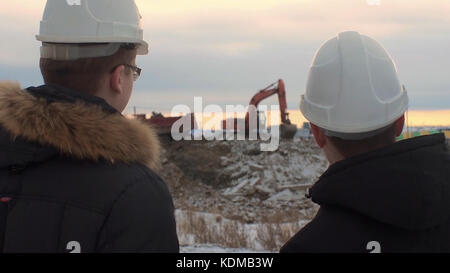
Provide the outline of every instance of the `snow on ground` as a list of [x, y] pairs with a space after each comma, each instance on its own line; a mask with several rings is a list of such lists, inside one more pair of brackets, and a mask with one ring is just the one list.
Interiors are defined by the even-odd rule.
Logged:
[[274, 152], [260, 152], [260, 141], [228, 141], [167, 143], [163, 152], [163, 178], [168, 184], [175, 201], [177, 228], [182, 252], [232, 252], [277, 252], [281, 246], [315, 215], [318, 207], [305, 197], [306, 191], [329, 166], [320, 150], [311, 138], [300, 138], [295, 140], [281, 142], [278, 150]]
[[[260, 152], [260, 143], [240, 141], [230, 142], [221, 145], [229, 145], [231, 149], [230, 153], [221, 157], [222, 167], [220, 171], [220, 175], [230, 177], [230, 181], [226, 187], [220, 189], [220, 194], [233, 202], [239, 203], [243, 206], [249, 206], [254, 207], [263, 206], [271, 208], [282, 209], [287, 206], [292, 206], [294, 202], [298, 205], [304, 204], [305, 200], [305, 193], [308, 188], [312, 186], [319, 176], [325, 171], [328, 166], [326, 159], [311, 139], [301, 139], [294, 141], [285, 141], [280, 143], [279, 149], [275, 152]], [[217, 143], [208, 143], [207, 145], [213, 147]]]
[[[273, 195], [284, 191], [282, 199], [286, 201], [286, 194], [291, 191], [293, 199], [299, 199], [294, 195], [297, 192], [311, 186], [317, 178], [327, 167], [327, 163], [324, 157], [316, 147], [309, 141], [291, 141], [281, 142], [279, 149], [275, 152], [261, 152], [258, 141], [254, 143], [241, 141], [227, 142], [231, 147], [231, 154], [221, 157], [223, 169], [222, 172], [231, 176], [230, 186], [221, 192], [225, 195], [247, 195], [257, 191], [270, 196], [271, 200], [275, 199]], [[213, 142], [208, 145], [215, 145]]]
[[184, 252], [200, 252], [204, 251], [223, 252], [231, 253], [235, 252], [239, 253], [248, 252], [277, 252], [280, 246], [286, 242], [286, 241], [309, 221], [301, 220], [291, 223], [256, 223], [248, 224], [235, 220], [223, 218], [221, 214], [176, 210], [175, 214], [177, 223], [177, 228], [180, 244]]
[[274, 253], [270, 251], [256, 251], [251, 249], [237, 248], [228, 248], [215, 245], [207, 244], [203, 244], [205, 245], [198, 244], [200, 245], [196, 245], [182, 246], [180, 248], [180, 252], [183, 253]]

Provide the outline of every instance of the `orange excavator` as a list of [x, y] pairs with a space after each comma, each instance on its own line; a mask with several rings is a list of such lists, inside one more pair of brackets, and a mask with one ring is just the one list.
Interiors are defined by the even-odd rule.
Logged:
[[[287, 139], [292, 139], [297, 131], [297, 126], [291, 123], [287, 109], [286, 91], [284, 81], [281, 79], [276, 82], [261, 90], [253, 96], [248, 106], [252, 106], [254, 107], [249, 107], [245, 117], [245, 132], [247, 137], [250, 131], [255, 130], [259, 130], [259, 111], [257, 110], [258, 106], [263, 100], [268, 98], [277, 93], [279, 102], [281, 118], [280, 131], [280, 137]], [[234, 119], [234, 128], [227, 128], [227, 120], [224, 120], [222, 125], [224, 130], [234, 130], [234, 132], [239, 132], [237, 119]], [[256, 126], [250, 124], [250, 117], [257, 117], [257, 121], [256, 123], [258, 127], [252, 128]]]

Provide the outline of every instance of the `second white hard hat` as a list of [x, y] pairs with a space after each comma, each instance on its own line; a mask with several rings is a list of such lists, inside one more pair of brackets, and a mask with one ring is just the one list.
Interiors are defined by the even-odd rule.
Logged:
[[45, 44], [100, 44], [104, 43], [129, 44], [134, 44], [138, 45], [138, 55], [144, 55], [148, 54], [148, 44], [143, 37], [143, 30], [141, 26], [141, 17], [134, 0], [48, 0], [40, 26], [40, 33], [36, 36], [37, 40], [41, 41]]
[[316, 54], [310, 69], [307, 81], [306, 94], [302, 96], [300, 108], [306, 119], [336, 136], [343, 135], [350, 139], [359, 139], [373, 135], [369, 132], [375, 132], [395, 122], [408, 108], [408, 95], [400, 83], [396, 67], [392, 59], [385, 49], [378, 42], [367, 36], [361, 35], [357, 32], [344, 32], [323, 44]]

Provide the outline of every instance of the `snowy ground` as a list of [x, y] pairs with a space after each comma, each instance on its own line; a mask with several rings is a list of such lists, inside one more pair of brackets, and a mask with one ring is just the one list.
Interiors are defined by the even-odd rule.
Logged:
[[274, 252], [266, 251], [257, 251], [250, 249], [238, 249], [221, 247], [221, 246], [207, 244], [203, 245], [200, 244], [198, 245], [181, 246], [180, 248], [180, 252], [183, 253], [272, 253]]
[[293, 141], [280, 142], [280, 148], [275, 152], [260, 152], [260, 142], [241, 141], [219, 142], [194, 142], [168, 143], [164, 152], [164, 170], [163, 177], [169, 185], [173, 196], [176, 209], [177, 226], [182, 252], [205, 252], [209, 253], [220, 252], [277, 252], [283, 244], [315, 215], [318, 207], [305, 197], [305, 192], [326, 169], [328, 165], [323, 155], [311, 139], [298, 139]]
[[[312, 186], [319, 174], [323, 172], [327, 166], [325, 159], [319, 151], [312, 145], [310, 141], [306, 142], [297, 141], [299, 142], [282, 142], [278, 151], [273, 153], [260, 152], [258, 143], [249, 144], [245, 142], [236, 142], [231, 144], [231, 156], [225, 156], [221, 157], [223, 168], [222, 172], [230, 174], [231, 179], [230, 186], [222, 190], [222, 195], [230, 197], [233, 201], [238, 202], [249, 197], [257, 199], [256, 202], [262, 201], [267, 204], [284, 204], [304, 199], [304, 193], [306, 189]], [[258, 198], [258, 194], [263, 196], [264, 201]]]
[[205, 251], [236, 252], [277, 252], [280, 246], [309, 221], [306, 220], [300, 220], [296, 222], [288, 223], [256, 223], [248, 224], [235, 220], [224, 218], [219, 214], [178, 210], [176, 212], [177, 227], [180, 244], [185, 252], [201, 252]]

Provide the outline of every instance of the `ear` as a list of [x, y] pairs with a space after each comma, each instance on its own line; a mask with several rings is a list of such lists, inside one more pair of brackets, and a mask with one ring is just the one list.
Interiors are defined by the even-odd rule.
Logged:
[[121, 66], [116, 67], [112, 73], [110, 79], [110, 88], [117, 93], [121, 94], [122, 93], [124, 92], [124, 77], [123, 79], [125, 67], [124, 65], [119, 65]]
[[405, 119], [404, 115], [403, 115], [398, 119], [396, 120], [395, 125], [395, 131], [396, 137], [400, 136], [402, 132], [404, 127]]
[[320, 148], [323, 148], [325, 146], [326, 142], [326, 136], [321, 128], [312, 123], [310, 123], [310, 127], [313, 134], [316, 142]]

